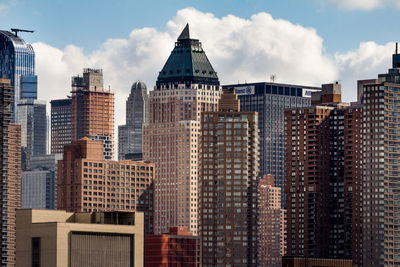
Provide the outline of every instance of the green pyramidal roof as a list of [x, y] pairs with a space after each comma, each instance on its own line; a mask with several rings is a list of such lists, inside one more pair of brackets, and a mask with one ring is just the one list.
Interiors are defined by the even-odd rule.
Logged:
[[165, 83], [172, 83], [179, 82], [184, 83], [188, 82], [215, 85], [219, 85], [219, 80], [217, 75], [209, 61], [199, 41], [200, 40], [190, 38], [189, 24], [187, 24], [178, 39], [172, 52], [159, 75], [157, 81], [157, 85]]

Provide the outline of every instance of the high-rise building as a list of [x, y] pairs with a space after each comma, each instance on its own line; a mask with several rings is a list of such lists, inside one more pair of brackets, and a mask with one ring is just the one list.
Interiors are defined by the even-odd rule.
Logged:
[[286, 128], [286, 185], [285, 192], [287, 196], [287, 255], [297, 257], [307, 257], [341, 259], [354, 259], [355, 264], [360, 262], [356, 259], [360, 254], [360, 247], [355, 249], [360, 242], [360, 208], [361, 202], [360, 191], [361, 185], [360, 154], [362, 150], [360, 122], [361, 114], [361, 106], [357, 104], [351, 105], [341, 102], [341, 87], [339, 83], [322, 85], [322, 91], [312, 93], [312, 107], [292, 109], [285, 112]]
[[220, 265], [241, 266], [258, 266], [258, 225], [257, 188], [259, 169], [258, 127], [257, 123], [258, 117], [256, 112], [240, 112], [240, 103], [232, 89], [225, 89], [221, 97], [218, 112], [203, 112], [201, 120], [201, 137], [199, 159], [200, 165], [199, 172], [200, 176], [199, 181], [200, 192], [199, 197], [199, 216], [200, 220], [199, 229], [202, 246], [202, 266], [216, 266]]
[[51, 154], [63, 154], [64, 146], [70, 144], [72, 140], [72, 127], [71, 123], [72, 111], [72, 103], [71, 99], [60, 99], [56, 100], [53, 100], [50, 102], [51, 106]]
[[143, 124], [147, 123], [148, 119], [149, 105], [147, 89], [146, 85], [140, 81], [136, 81], [131, 88], [131, 92], [126, 102], [126, 125], [122, 125], [118, 127], [118, 157], [120, 160], [125, 159], [125, 154], [138, 153], [142, 153], [142, 130]]
[[78, 140], [84, 137], [87, 137], [93, 140], [102, 140], [104, 147], [104, 159], [110, 160], [113, 159], [114, 147], [114, 94], [112, 91], [103, 89], [103, 73], [101, 69], [84, 69], [82, 77], [78, 76], [72, 77], [72, 114], [71, 118], [72, 132], [72, 140]]
[[400, 156], [398, 149], [400, 142], [400, 134], [398, 130], [400, 126], [400, 113], [398, 109], [398, 99], [400, 99], [400, 54], [396, 52], [393, 56], [392, 68], [385, 74], [378, 74], [378, 83], [367, 84], [363, 85], [363, 93], [362, 140], [363, 144], [362, 155], [362, 234], [362, 266], [370, 267], [375, 266], [400, 266], [400, 244], [399, 240], [400, 232], [399, 210], [400, 188], [400, 174], [398, 170], [400, 166]]
[[21, 178], [21, 208], [25, 209], [29, 208], [44, 209], [55, 209], [56, 207], [55, 197], [56, 181], [54, 175], [51, 171], [45, 170], [33, 170], [29, 171], [23, 171]]
[[106, 267], [110, 266], [143, 267], [144, 242], [143, 221], [143, 214], [139, 212], [97, 212], [75, 213], [58, 210], [20, 209], [17, 213], [17, 261], [16, 266], [21, 267], [30, 266], [34, 267], [39, 266], [48, 267], [52, 266], [63, 267], [74, 267], [89, 266]]
[[70, 145], [65, 146], [63, 159], [58, 162], [58, 209], [74, 212], [107, 211], [143, 211], [145, 214], [145, 234], [153, 233], [153, 179], [155, 171], [153, 163], [127, 160], [115, 161], [104, 160], [103, 155], [103, 143], [100, 141], [93, 141], [86, 137], [74, 142]]
[[11, 108], [13, 121], [15, 121], [15, 111], [14, 107], [16, 107], [19, 100], [26, 99], [32, 100], [37, 99], [37, 77], [35, 74], [35, 54], [33, 48], [17, 35], [7, 31], [0, 31], [0, 78], [10, 79], [10, 85], [15, 89], [12, 97], [13, 101]]
[[25, 99], [17, 102], [16, 111], [16, 119], [17, 123], [21, 125], [21, 129], [22, 165], [22, 170], [25, 171], [30, 169], [30, 160], [32, 156], [44, 155], [46, 154], [47, 140], [47, 126], [46, 107], [46, 103], [43, 101]]
[[15, 256], [16, 234], [15, 228], [16, 218], [16, 209], [20, 208], [20, 204], [21, 182], [20, 178], [21, 174], [21, 129], [20, 125], [11, 124], [12, 118], [12, 113], [11, 106], [13, 102], [13, 96], [14, 92], [9, 79], [0, 79], [0, 155], [0, 203], [1, 207], [0, 212], [0, 229], [1, 233], [0, 260], [2, 266], [15, 266]]
[[149, 122], [144, 126], [143, 139], [143, 159], [156, 163], [155, 184], [155, 230], [157, 234], [167, 232], [170, 227], [187, 227], [191, 233], [197, 234], [198, 230], [198, 144], [200, 129], [200, 114], [205, 111], [216, 111], [221, 92], [218, 77], [210, 63], [199, 40], [191, 38], [188, 24], [179, 36], [172, 52], [163, 68], [159, 73], [154, 91], [150, 91], [149, 104]]
[[146, 267], [160, 267], [177, 266], [200, 267], [200, 238], [189, 232], [187, 228], [183, 227], [172, 227], [169, 232], [159, 235], [149, 235], [145, 236], [145, 248], [144, 261]]
[[[223, 85], [223, 88], [235, 88], [235, 92], [239, 97], [242, 111], [254, 111], [258, 112], [260, 144], [260, 175], [271, 174], [275, 176], [275, 186], [280, 187], [283, 193], [285, 181], [284, 165], [285, 159], [284, 114], [285, 109], [290, 108], [308, 107], [311, 103], [311, 92], [317, 91], [321, 88], [307, 86], [273, 83], [262, 82], [260, 83], [239, 84], [229, 85]], [[284, 194], [282, 194], [282, 206], [285, 207], [286, 203], [284, 199]]]
[[281, 209], [281, 189], [274, 186], [274, 179], [273, 175], [265, 175], [259, 180], [258, 189], [258, 208], [259, 212], [258, 223], [259, 227], [258, 230], [259, 266], [268, 267], [281, 267], [282, 263], [281, 259], [285, 254], [286, 243], [285, 238], [285, 210]]
[[22, 172], [21, 183], [21, 208], [26, 209], [30, 208], [41, 209], [57, 209], [57, 161], [63, 158], [61, 154], [51, 154], [49, 155], [35, 156], [31, 157], [30, 164], [30, 171], [26, 171]]

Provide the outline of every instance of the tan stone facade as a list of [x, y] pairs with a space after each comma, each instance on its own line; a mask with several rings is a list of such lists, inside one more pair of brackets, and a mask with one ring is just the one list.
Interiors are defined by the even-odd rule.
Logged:
[[87, 138], [83, 138], [78, 141], [73, 141], [71, 145], [65, 146], [63, 159], [58, 162], [58, 209], [74, 212], [109, 211], [141, 211], [145, 212], [145, 233], [153, 233], [153, 179], [155, 171], [154, 164], [147, 162], [133, 161], [129, 160], [113, 161], [107, 161], [103, 159], [103, 145], [101, 141], [94, 141]]
[[200, 112], [216, 110], [221, 91], [220, 86], [211, 86], [207, 89], [201, 85], [193, 84], [188, 89], [184, 84], [180, 84], [176, 88], [157, 90], [150, 92], [150, 123], [144, 126], [144, 141], [143, 146], [144, 158], [156, 163], [155, 204], [155, 233], [167, 232], [171, 226], [187, 227], [194, 234], [198, 234], [198, 146], [200, 130]]
[[74, 213], [58, 210], [28, 210], [17, 210], [17, 262], [16, 266], [21, 267], [31, 266], [52, 267], [74, 267], [95, 266], [99, 267], [120, 266], [143, 266], [144, 244], [144, 236], [143, 213], [137, 212], [108, 212]]

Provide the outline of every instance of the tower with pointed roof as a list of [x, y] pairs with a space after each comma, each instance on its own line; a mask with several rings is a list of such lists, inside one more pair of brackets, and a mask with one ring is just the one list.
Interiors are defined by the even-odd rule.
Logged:
[[198, 234], [198, 163], [200, 124], [200, 114], [205, 111], [216, 111], [221, 92], [218, 76], [207, 57], [199, 40], [191, 38], [188, 24], [178, 38], [174, 48], [164, 66], [160, 72], [154, 90], [150, 92], [149, 103], [149, 121], [143, 128], [143, 156], [145, 160], [150, 160], [156, 164], [155, 185], [155, 233], [167, 232], [169, 228], [175, 226], [186, 227], [194, 234]]
[[144, 123], [148, 120], [148, 97], [147, 88], [145, 83], [141, 81], [137, 81], [133, 83], [131, 88], [131, 92], [126, 102], [126, 124], [118, 127], [118, 156], [119, 160], [126, 159], [126, 154], [142, 154], [142, 127]]

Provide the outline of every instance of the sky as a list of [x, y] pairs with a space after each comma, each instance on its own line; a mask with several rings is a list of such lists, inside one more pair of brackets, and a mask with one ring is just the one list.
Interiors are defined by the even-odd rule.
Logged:
[[70, 93], [71, 75], [82, 74], [83, 67], [102, 68], [104, 72], [104, 84], [116, 92], [116, 125], [125, 124], [125, 102], [134, 81], [143, 80], [151, 91], [158, 75], [169, 55], [176, 40], [186, 23], [190, 24], [191, 33], [202, 42], [204, 49], [222, 84], [245, 82], [269, 81], [271, 74], [276, 76], [276, 82], [316, 86], [325, 83], [339, 81], [342, 85], [343, 101], [356, 101], [356, 82], [360, 79], [376, 78], [378, 73], [385, 73], [391, 64], [391, 56], [394, 51], [396, 36], [400, 36], [400, 27], [395, 26], [400, 12], [400, 0], [184, 0], [149, 0], [145, 1], [127, 0], [87, 0], [83, 1], [69, 0], [0, 0], [0, 29], [20, 28], [34, 30], [34, 33], [19, 33], [28, 43], [32, 43], [36, 54], [36, 70], [39, 81], [39, 98], [47, 100], [63, 98]]

